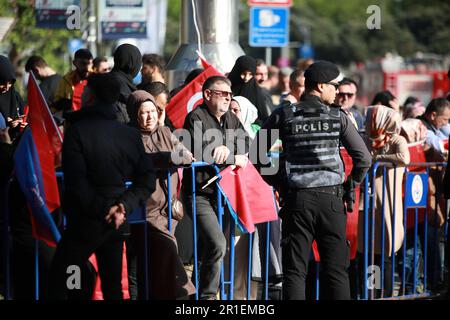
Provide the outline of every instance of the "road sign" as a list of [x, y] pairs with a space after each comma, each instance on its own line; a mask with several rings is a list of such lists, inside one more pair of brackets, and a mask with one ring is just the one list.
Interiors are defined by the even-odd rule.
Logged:
[[84, 47], [83, 42], [81, 39], [70, 39], [68, 42], [68, 48], [70, 53], [73, 54], [78, 50]]
[[292, 0], [249, 0], [248, 3], [249, 6], [261, 6], [265, 5], [272, 6], [283, 6], [290, 7], [292, 4]]
[[421, 207], [427, 207], [428, 181], [428, 174], [424, 173], [418, 174], [408, 173], [406, 178], [405, 197], [405, 207], [414, 207], [416, 208]]
[[67, 28], [67, 22], [68, 14], [66, 14], [67, 8], [72, 5], [80, 6], [80, 0], [36, 0], [35, 7], [36, 27], [41, 28], [62, 29]]
[[101, 39], [106, 40], [115, 40], [123, 38], [147, 38], [147, 11], [148, 1], [140, 0], [101, 0], [99, 3], [99, 29], [101, 32]]
[[279, 7], [252, 7], [250, 10], [250, 22], [249, 45], [255, 47], [284, 47], [288, 45], [289, 41], [289, 8]]
[[300, 58], [304, 59], [313, 58], [314, 58], [314, 51], [313, 47], [309, 44], [303, 44], [299, 49], [299, 54]]

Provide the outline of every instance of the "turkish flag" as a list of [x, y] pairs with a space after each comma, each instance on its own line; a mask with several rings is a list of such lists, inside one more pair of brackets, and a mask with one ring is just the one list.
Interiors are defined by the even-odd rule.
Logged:
[[247, 166], [244, 168], [230, 166], [223, 170], [220, 174], [222, 178], [219, 183], [221, 188], [238, 219], [237, 223], [247, 231], [251, 233], [255, 231], [255, 224], [276, 220], [278, 219], [273, 190], [262, 178], [252, 163], [248, 162]]
[[55, 123], [52, 115], [40, 90], [32, 73], [31, 72], [28, 84], [28, 98], [29, 110], [28, 119], [29, 123], [39, 156], [42, 173], [45, 192], [45, 202], [50, 212], [60, 207], [60, 200], [55, 171], [55, 166], [59, 166], [60, 162], [60, 156], [62, 149], [62, 135]]
[[218, 75], [223, 75], [213, 67], [202, 60], [202, 65], [207, 66], [205, 70], [174, 96], [166, 107], [166, 114], [172, 122], [175, 128], [182, 128], [187, 114], [203, 102], [202, 93], [202, 87], [205, 80], [211, 76]]

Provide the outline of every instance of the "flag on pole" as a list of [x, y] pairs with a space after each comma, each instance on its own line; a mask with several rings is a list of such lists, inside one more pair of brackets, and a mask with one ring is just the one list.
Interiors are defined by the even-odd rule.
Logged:
[[33, 236], [36, 238], [45, 242], [49, 245], [54, 247], [61, 237], [52, 217], [51, 212], [46, 202], [47, 194], [45, 189], [43, 176], [41, 168], [41, 164], [35, 142], [31, 130], [27, 128], [24, 132], [14, 155], [15, 170], [15, 174], [23, 193], [24, 193], [30, 212]]
[[172, 122], [175, 128], [181, 128], [183, 125], [187, 114], [203, 102], [202, 89], [203, 84], [208, 77], [216, 75], [223, 75], [211, 65], [202, 57], [199, 57], [205, 70], [202, 72], [180, 91], [174, 96], [166, 107], [166, 114]]
[[55, 166], [59, 165], [62, 146], [62, 136], [54, 121], [50, 111], [32, 73], [29, 78], [28, 87], [28, 100], [29, 112], [28, 116], [29, 130], [25, 131], [18, 146], [14, 159], [15, 165], [15, 173], [22, 190], [26, 197], [31, 215], [31, 220], [33, 232], [33, 236], [44, 241], [50, 245], [55, 246], [60, 237], [59, 232], [56, 227], [51, 216], [51, 212], [60, 207], [60, 199], [55, 171]]

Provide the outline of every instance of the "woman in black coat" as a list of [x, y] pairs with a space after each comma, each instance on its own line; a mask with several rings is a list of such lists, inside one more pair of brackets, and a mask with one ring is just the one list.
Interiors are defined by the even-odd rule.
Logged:
[[142, 56], [138, 48], [130, 44], [121, 44], [114, 52], [114, 66], [111, 73], [120, 83], [119, 93], [120, 92], [118, 101], [115, 106], [117, 115], [117, 120], [122, 123], [128, 123], [129, 119], [126, 108], [126, 105], [129, 95], [133, 92], [137, 90], [133, 80], [140, 71], [142, 64]]
[[234, 96], [244, 96], [254, 105], [255, 105], [258, 111], [258, 117], [255, 123], [261, 126], [266, 119], [271, 115], [271, 102], [266, 99], [261, 87], [259, 86], [254, 77], [256, 70], [256, 60], [250, 56], [244, 55], [237, 59], [228, 77], [232, 84], [232, 91]]

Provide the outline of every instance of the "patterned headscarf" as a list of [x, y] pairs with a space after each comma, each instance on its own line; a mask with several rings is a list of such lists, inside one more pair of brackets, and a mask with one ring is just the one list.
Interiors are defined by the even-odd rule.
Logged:
[[393, 134], [399, 134], [400, 130], [401, 117], [400, 113], [388, 107], [381, 105], [377, 105], [375, 106], [370, 106], [367, 111], [366, 124], [366, 132], [371, 142], [372, 148], [377, 149], [381, 148], [389, 141]]
[[401, 135], [406, 138], [407, 143], [413, 143], [423, 141], [426, 139], [427, 133], [427, 129], [420, 119], [409, 118], [404, 120], [403, 120], [401, 124], [401, 130], [400, 135]]

